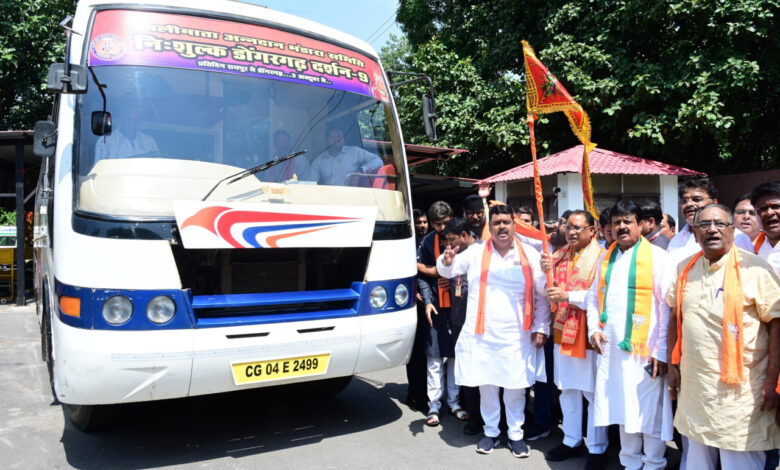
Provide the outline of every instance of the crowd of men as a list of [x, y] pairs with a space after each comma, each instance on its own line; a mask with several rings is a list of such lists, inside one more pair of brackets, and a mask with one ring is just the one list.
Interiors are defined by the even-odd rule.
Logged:
[[[610, 444], [619, 446], [619, 464], [628, 469], [661, 469], [666, 467], [666, 442], [675, 439], [682, 452], [680, 469], [776, 469], [780, 438], [780, 180], [763, 183], [728, 207], [718, 203], [718, 191], [706, 177], [684, 181], [679, 188], [679, 205], [686, 224], [677, 232], [675, 220], [654, 203], [640, 206], [626, 199], [603, 211], [597, 221], [587, 210], [567, 211], [549, 231], [550, 256], [543, 253], [541, 235], [532, 225], [532, 210], [498, 203], [490, 206], [475, 194], [466, 198], [459, 218], [447, 202], [435, 202], [427, 212], [413, 212], [418, 245], [418, 334], [408, 368], [409, 405], [426, 413], [426, 425], [439, 426], [444, 400], [450, 413], [465, 423], [464, 434], [481, 435], [475, 451], [486, 455], [499, 445], [503, 430], [513, 456], [528, 457], [528, 442], [549, 436], [560, 415], [564, 440], [544, 456], [554, 462], [587, 454], [586, 469], [606, 468], [605, 452]], [[532, 422], [526, 423], [526, 397], [533, 388]]]

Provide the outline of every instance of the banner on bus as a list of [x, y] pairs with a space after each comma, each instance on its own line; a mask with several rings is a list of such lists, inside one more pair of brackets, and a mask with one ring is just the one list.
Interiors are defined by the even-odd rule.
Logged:
[[184, 247], [189, 249], [208, 248], [263, 248], [320, 247], [367, 247], [371, 245], [376, 217], [376, 208], [368, 206], [320, 206], [283, 204], [221, 204], [198, 201], [174, 201], [175, 216]]
[[376, 61], [362, 54], [318, 40], [268, 27], [183, 15], [153, 12], [118, 10], [106, 10], [97, 13], [90, 37], [89, 64], [93, 66], [110, 65], [135, 65], [169, 67], [230, 73], [305, 84], [367, 95], [388, 103], [389, 95], [380, 68]]

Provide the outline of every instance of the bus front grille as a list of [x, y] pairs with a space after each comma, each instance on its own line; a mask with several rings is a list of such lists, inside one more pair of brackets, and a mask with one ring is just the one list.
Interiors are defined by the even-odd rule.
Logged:
[[353, 283], [364, 281], [370, 248], [288, 248], [266, 249], [187, 249], [180, 245], [173, 245], [172, 249], [183, 288], [191, 290], [194, 296], [299, 292], [341, 289], [351, 289]]
[[352, 288], [315, 291], [220, 295], [201, 295], [192, 297], [192, 305], [197, 327], [212, 327], [252, 323], [256, 324], [334, 318], [358, 315], [361, 283], [353, 283]]

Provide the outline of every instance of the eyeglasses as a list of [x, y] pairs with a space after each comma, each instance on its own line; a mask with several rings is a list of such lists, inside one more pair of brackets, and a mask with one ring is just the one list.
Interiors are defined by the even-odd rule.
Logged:
[[757, 214], [755, 210], [749, 209], [739, 209], [734, 211], [734, 214], [740, 216], [748, 214], [748, 215], [752, 216], [756, 216]]
[[576, 233], [580, 233], [585, 229], [590, 227], [592, 226], [577, 226], [569, 224], [567, 224], [564, 228], [565, 231], [570, 231]]
[[723, 231], [725, 228], [733, 225], [732, 223], [728, 223], [720, 220], [711, 220], [709, 221], [702, 221], [695, 223], [695, 227], [701, 230], [707, 230], [712, 225], [714, 225], [718, 231]]

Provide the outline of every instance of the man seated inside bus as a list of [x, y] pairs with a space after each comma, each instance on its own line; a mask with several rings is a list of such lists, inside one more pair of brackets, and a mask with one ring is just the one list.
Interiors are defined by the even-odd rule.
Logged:
[[385, 164], [377, 155], [357, 147], [344, 145], [344, 130], [333, 126], [326, 131], [328, 149], [313, 160], [304, 180], [314, 181], [322, 185], [357, 185], [361, 177], [353, 176], [346, 180], [350, 174], [357, 173], [361, 174], [374, 173]]
[[[272, 167], [262, 172], [258, 176], [262, 181], [273, 182], [284, 182], [294, 178], [294, 176], [302, 180], [309, 168], [309, 162], [305, 155], [300, 155]], [[271, 161], [293, 153], [292, 140], [289, 132], [283, 129], [279, 129], [273, 135], [274, 152]]]
[[100, 136], [95, 147], [95, 162], [107, 158], [123, 158], [159, 152], [155, 139], [139, 130], [138, 125], [140, 103], [132, 98], [121, 98], [112, 112], [112, 131], [110, 135]]

